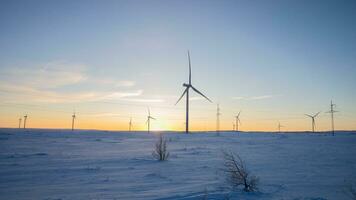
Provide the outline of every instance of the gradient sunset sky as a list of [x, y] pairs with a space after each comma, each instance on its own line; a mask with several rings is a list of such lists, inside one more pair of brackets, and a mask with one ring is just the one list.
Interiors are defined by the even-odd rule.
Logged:
[[293, 0], [200, 1], [196, 0], [166, 1], [109, 1], [77, 1], [23, 1], [0, 1], [0, 127], [17, 127], [19, 118], [28, 113], [28, 128], [70, 128], [73, 110], [77, 113], [76, 128], [87, 129], [126, 130], [131, 116], [135, 130], [146, 130], [147, 105], [151, 108], [151, 114], [158, 120], [151, 123], [154, 130], [183, 130], [185, 119], [185, 101], [173, 106], [184, 89], [181, 84], [188, 81], [188, 70], [187, 49], [191, 53], [193, 85], [215, 102], [211, 104], [194, 93], [191, 99], [190, 120], [191, 130], [215, 130], [216, 104], [221, 104], [221, 129], [232, 129], [233, 117], [241, 110], [241, 131], [275, 131], [279, 122], [285, 126], [282, 130], [311, 130], [311, 120], [304, 115], [322, 112], [316, 121], [317, 130], [330, 130], [330, 124], [330, 100], [334, 101], [339, 112], [334, 116], [336, 129], [356, 129], [356, 1], [337, 1], [317, 0], [311, 1]]

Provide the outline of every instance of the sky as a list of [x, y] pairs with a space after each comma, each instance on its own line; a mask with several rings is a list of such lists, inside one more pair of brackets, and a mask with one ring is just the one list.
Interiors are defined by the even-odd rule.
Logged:
[[212, 104], [191, 91], [190, 108], [190, 128], [194, 131], [211, 131], [216, 129], [216, 108], [220, 106], [220, 129], [232, 130], [235, 116], [241, 110], [241, 131], [276, 131], [279, 121], [283, 126], [283, 131], [302, 131], [311, 129], [311, 120], [304, 115], [321, 112], [316, 121], [316, 129], [322, 131], [330, 130], [330, 114], [326, 113], [330, 108], [331, 99], [336, 104], [335, 127], [339, 130], [356, 130], [356, 2], [319, 0], [309, 1], [280, 0], [212, 1], [187, 0], [173, 1], [134, 1], [114, 0], [35, 1], [0, 0], [0, 127], [19, 127], [19, 119], [28, 114], [27, 128], [71, 128], [71, 114], [76, 113], [75, 127], [81, 129], [126, 130], [131, 117], [134, 130], [146, 130], [147, 106], [155, 119], [151, 125], [153, 130], [184, 130], [185, 116], [185, 101], [175, 104], [184, 89], [182, 84], [188, 81], [188, 67], [187, 50], [190, 51], [192, 66], [192, 84], [214, 102]]

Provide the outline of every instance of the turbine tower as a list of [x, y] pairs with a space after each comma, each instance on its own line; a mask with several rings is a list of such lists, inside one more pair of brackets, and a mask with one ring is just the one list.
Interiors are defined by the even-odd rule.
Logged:
[[186, 88], [181, 96], [178, 100], [175, 105], [182, 99], [185, 94], [186, 94], [186, 128], [185, 132], [188, 133], [189, 133], [189, 90], [190, 88], [197, 93], [205, 98], [210, 102], [212, 102], [211, 100], [202, 93], [199, 91], [192, 85], [191, 80], [191, 67], [190, 54], [188, 50], [189, 71], [189, 83], [183, 83], [183, 87], [185, 87]]
[[312, 120], [312, 131], [314, 134], [316, 125], [315, 123], [315, 119], [319, 114], [321, 112], [319, 112], [314, 115], [304, 114], [307, 116], [311, 118]]
[[281, 130], [281, 127], [285, 127], [279, 123], [281, 122], [278, 122], [278, 129], [280, 134]]
[[236, 127], [236, 131], [239, 131], [239, 123], [241, 126], [240, 117], [239, 119], [241, 111], [239, 111], [238, 115], [235, 116], [236, 123], [235, 121]]
[[130, 116], [129, 127], [129, 132], [131, 132], [132, 124], [132, 118]]
[[220, 115], [221, 115], [220, 111], [219, 104], [217, 104], [217, 108], [216, 119], [216, 132], [218, 136], [220, 133]]
[[26, 129], [26, 123], [28, 115], [26, 114], [24, 117], [24, 129]]
[[150, 121], [151, 119], [156, 120], [155, 118], [151, 116], [149, 107], [148, 110], [148, 114], [146, 123], [148, 126], [148, 133], [150, 133]]
[[330, 111], [326, 112], [331, 114], [331, 120], [332, 134], [334, 137], [334, 113], [339, 111], [334, 110], [334, 107], [336, 107], [336, 104], [333, 104], [332, 100], [330, 106]]
[[22, 118], [19, 118], [19, 128], [18, 126], [19, 130], [21, 128], [21, 124]]
[[72, 131], [74, 131], [74, 124], [76, 116], [75, 111], [72, 116]]

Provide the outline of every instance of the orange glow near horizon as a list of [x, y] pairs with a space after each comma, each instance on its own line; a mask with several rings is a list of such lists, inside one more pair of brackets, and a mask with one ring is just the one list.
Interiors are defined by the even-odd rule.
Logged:
[[[75, 129], [89, 129], [119, 131], [127, 131], [129, 128], [129, 121], [132, 116], [133, 131], [147, 131], [147, 107], [143, 106], [115, 105], [88, 104], [88, 105], [83, 104], [76, 112]], [[46, 108], [52, 104], [39, 109], [35, 106], [24, 109], [21, 107], [3, 107], [0, 111], [0, 127], [18, 128], [18, 118], [23, 118], [23, 115], [28, 114], [27, 128], [44, 128], [67, 129], [71, 128], [72, 117], [72, 112], [59, 112], [57, 111], [71, 110], [59, 107], [48, 109]], [[241, 131], [277, 131], [277, 125], [279, 120], [284, 127], [280, 131], [310, 131], [311, 127], [311, 120], [302, 114], [298, 114], [290, 118], [284, 119], [276, 114], [272, 116], [268, 113], [249, 111], [243, 111], [241, 115], [241, 124], [238, 129]], [[151, 115], [158, 120], [151, 120], [151, 131], [185, 131], [185, 113], [184, 104], [176, 107], [169, 103], [167, 106], [151, 106]], [[216, 131], [215, 104], [200, 104], [200, 102], [192, 101], [192, 107], [190, 117], [190, 131]], [[220, 119], [220, 130], [233, 130], [234, 116], [236, 111], [226, 110], [222, 107], [222, 115]], [[355, 130], [356, 128], [353, 118], [348, 118], [338, 113], [335, 117], [335, 124], [336, 130]], [[316, 131], [326, 131], [330, 130], [330, 115], [326, 113], [322, 113], [316, 120]], [[23, 128], [23, 120], [21, 126]]]
[[[128, 120], [122, 119], [119, 120], [111, 118], [87, 118], [79, 115], [75, 122], [75, 129], [94, 129], [99, 130], [122, 131], [128, 131]], [[47, 118], [36, 114], [37, 115], [29, 115], [27, 123], [27, 128], [44, 128], [67, 129], [71, 129], [71, 120], [67, 115], [67, 119], [63, 116], [51, 117]], [[241, 131], [277, 131], [277, 121], [241, 120], [243, 123], [239, 129]], [[184, 120], [174, 121], [165, 120], [163, 119], [151, 120], [151, 131], [185, 131]], [[285, 126], [280, 130], [285, 131], [310, 131], [310, 121], [307, 119], [302, 119], [300, 120], [280, 122]], [[214, 118], [206, 121], [192, 120], [190, 122], [190, 131], [216, 131], [216, 122]], [[15, 116], [7, 117], [0, 116], [0, 127], [9, 128], [18, 128], [18, 120]], [[132, 131], [147, 131], [147, 125], [143, 116], [139, 118], [133, 118], [133, 126]], [[330, 123], [328, 118], [324, 118], [317, 121], [317, 131], [328, 131], [330, 128]], [[355, 130], [356, 127], [348, 126], [349, 122], [336, 119], [336, 129], [341, 130], [337, 127], [346, 127], [342, 130]], [[220, 130], [226, 130], [228, 131], [233, 129], [232, 120], [229, 123], [227, 120], [221, 119]], [[23, 127], [23, 123], [22, 121], [21, 127]]]

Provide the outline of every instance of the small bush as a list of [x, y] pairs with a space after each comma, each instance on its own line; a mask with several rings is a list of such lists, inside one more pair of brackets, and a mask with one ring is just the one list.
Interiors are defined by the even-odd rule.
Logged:
[[225, 151], [223, 152], [224, 156], [224, 161], [225, 173], [226, 171], [228, 177], [227, 179], [230, 184], [235, 188], [241, 187], [242, 186], [244, 191], [248, 192], [257, 191], [257, 187], [259, 179], [255, 176], [250, 175], [243, 161], [238, 154], [235, 154], [231, 152], [227, 152]]
[[153, 157], [156, 159], [160, 161], [164, 161], [168, 159], [169, 155], [169, 153], [167, 149], [167, 142], [165, 138], [161, 135], [160, 134], [159, 140], [156, 142], [154, 150], [152, 153]]

